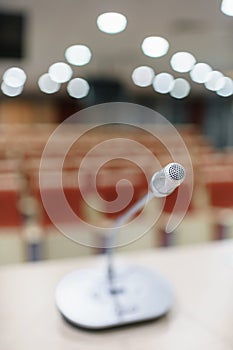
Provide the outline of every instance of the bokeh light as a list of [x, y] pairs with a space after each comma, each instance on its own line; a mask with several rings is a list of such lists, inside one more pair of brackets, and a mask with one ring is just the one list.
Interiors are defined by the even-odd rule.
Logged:
[[196, 63], [190, 73], [190, 76], [193, 81], [197, 83], [204, 83], [206, 82], [208, 78], [208, 74], [212, 71], [212, 69], [208, 64], [204, 63]]
[[146, 87], [151, 85], [155, 74], [153, 69], [151, 67], [145, 66], [141, 66], [136, 68], [135, 68], [132, 74], [132, 79], [135, 85], [139, 86], [140, 87]]
[[231, 96], [233, 93], [233, 82], [231, 78], [227, 77], [222, 77], [224, 78], [220, 78], [219, 85], [223, 84], [222, 88], [221, 88], [216, 92], [218, 96], [226, 97]]
[[211, 71], [207, 76], [207, 81], [205, 82], [205, 86], [208, 90], [212, 91], [216, 91], [222, 88], [224, 84], [224, 82], [220, 79], [224, 77], [222, 73], [218, 71]]
[[156, 75], [153, 81], [153, 87], [155, 91], [160, 93], [163, 94], [169, 93], [172, 89], [173, 88], [174, 78], [171, 74], [164, 72], [162, 73], [158, 73], [160, 74]]
[[59, 91], [60, 87], [61, 84], [54, 81], [53, 81], [48, 73], [44, 73], [39, 79], [38, 82], [39, 87], [41, 91], [47, 94], [51, 94], [56, 92]]
[[152, 37], [148, 37], [143, 40], [141, 47], [144, 54], [150, 57], [159, 57], [163, 56], [167, 53], [169, 48], [169, 44], [167, 40], [165, 38], [157, 36], [150, 36]]
[[187, 52], [176, 52], [171, 58], [170, 63], [173, 70], [182, 73], [189, 72], [193, 67], [196, 61], [195, 57], [191, 54]]
[[88, 83], [85, 79], [79, 78], [74, 78], [68, 83], [67, 87], [67, 91], [70, 96], [77, 99], [86, 97], [88, 95], [90, 88], [89, 84]]
[[233, 0], [222, 0], [221, 6], [221, 10], [224, 14], [229, 16], [233, 16]]
[[170, 93], [171, 96], [177, 99], [181, 99], [189, 95], [191, 89], [190, 85], [188, 81], [182, 78], [178, 78], [174, 80], [173, 87]]
[[70, 80], [72, 76], [73, 72], [70, 66], [67, 64], [63, 62], [59, 62], [52, 64], [49, 68], [48, 72], [51, 78], [54, 82], [60, 83], [64, 83]]
[[124, 31], [127, 25], [127, 18], [122, 14], [115, 12], [107, 12], [109, 13], [104, 13], [98, 16], [97, 21], [97, 25], [100, 31], [110, 34], [116, 34], [121, 32]]
[[25, 84], [26, 80], [26, 73], [20, 68], [16, 67], [12, 67], [8, 69], [7, 69], [3, 75], [3, 80], [7, 86], [15, 88], [19, 87]]
[[3, 81], [1, 85], [1, 89], [4, 95], [5, 94], [7, 96], [11, 97], [15, 97], [21, 94], [23, 90], [23, 85], [16, 87], [9, 86]]
[[90, 61], [92, 56], [91, 51], [87, 46], [83, 45], [72, 45], [66, 49], [65, 54], [66, 60], [71, 64], [77, 66], [82, 66], [88, 64]]

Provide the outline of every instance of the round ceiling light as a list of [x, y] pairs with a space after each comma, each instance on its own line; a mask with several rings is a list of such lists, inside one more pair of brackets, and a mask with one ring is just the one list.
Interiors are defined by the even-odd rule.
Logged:
[[4, 74], [3, 76], [3, 80], [7, 86], [15, 88], [19, 87], [25, 84], [26, 79], [26, 75], [24, 71], [20, 68], [16, 67], [12, 67], [8, 69], [7, 69]]
[[47, 94], [51, 94], [57, 92], [60, 88], [60, 83], [53, 81], [48, 73], [45, 73], [39, 78], [38, 83], [39, 87], [41, 91]]
[[196, 60], [193, 55], [187, 52], [176, 52], [171, 58], [170, 63], [173, 70], [182, 73], [189, 72], [193, 67], [196, 61]]
[[233, 82], [231, 78], [227, 77], [223, 77], [222, 79], [221, 77], [219, 82], [221, 86], [223, 83], [223, 87], [220, 89], [216, 91], [217, 95], [224, 97], [227, 97], [232, 95], [233, 93]]
[[155, 91], [160, 93], [163, 94], [169, 93], [172, 90], [174, 82], [174, 78], [171, 74], [163, 72], [164, 73], [158, 73], [160, 74], [156, 75], [153, 81], [153, 87]]
[[191, 89], [190, 84], [185, 79], [181, 78], [178, 78], [174, 80], [173, 87], [170, 93], [171, 96], [177, 99], [181, 99], [187, 96], [188, 96], [189, 93]]
[[140, 87], [146, 87], [151, 85], [155, 74], [153, 69], [151, 67], [145, 66], [141, 66], [136, 68], [135, 68], [132, 74], [132, 79], [135, 85], [139, 86]]
[[5, 94], [7, 96], [11, 97], [15, 97], [21, 94], [23, 90], [23, 85], [19, 86], [20, 87], [15, 87], [9, 86], [3, 81], [1, 85], [1, 89], [4, 95]]
[[65, 83], [65, 82], [69, 81], [72, 76], [73, 73], [71, 67], [67, 64], [63, 62], [58, 62], [53, 64], [49, 67], [49, 68], [48, 72], [51, 78], [54, 82], [61, 83]]
[[82, 66], [87, 64], [90, 62], [91, 58], [92, 55], [90, 50], [87, 46], [83, 45], [72, 45], [66, 49], [65, 54], [66, 60], [71, 64], [77, 66]]
[[169, 44], [167, 40], [165, 38], [157, 36], [150, 36], [152, 37], [148, 37], [143, 40], [141, 47], [144, 54], [150, 57], [159, 57], [163, 56], [167, 53], [169, 48]]
[[89, 84], [88, 83], [85, 79], [79, 78], [74, 78], [68, 83], [67, 87], [67, 91], [70, 96], [78, 99], [79, 98], [83, 98], [87, 96], [89, 92], [90, 88]]
[[218, 71], [211, 71], [207, 76], [207, 81], [205, 82], [205, 86], [208, 90], [212, 91], [216, 91], [222, 89], [224, 85], [224, 81], [220, 78], [223, 78], [224, 77], [222, 73]]
[[100, 31], [110, 34], [116, 34], [121, 32], [124, 31], [127, 25], [127, 18], [122, 14], [115, 12], [107, 12], [109, 13], [104, 13], [98, 16], [97, 21], [97, 25]]
[[193, 81], [197, 83], [205, 83], [208, 79], [208, 75], [212, 70], [212, 69], [208, 64], [204, 63], [198, 63], [196, 64], [195, 64], [190, 73], [190, 76]]
[[221, 6], [221, 10], [224, 14], [229, 16], [233, 16], [233, 0], [222, 0]]

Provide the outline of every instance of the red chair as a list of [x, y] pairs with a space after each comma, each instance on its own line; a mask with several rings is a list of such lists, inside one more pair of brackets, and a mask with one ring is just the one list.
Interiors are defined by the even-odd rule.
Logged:
[[[229, 225], [227, 224], [229, 215], [229, 211], [224, 210], [226, 209], [233, 209], [233, 169], [232, 165], [225, 165], [220, 166], [214, 166], [207, 168], [204, 175], [206, 180], [206, 187], [208, 192], [209, 200], [213, 213], [213, 217], [216, 226], [216, 230], [214, 235], [214, 239], [218, 239], [227, 238], [228, 234]], [[229, 216], [233, 216], [231, 212]]]
[[209, 182], [207, 183], [207, 187], [209, 195], [211, 205], [214, 207], [219, 208], [233, 208], [233, 178], [231, 183], [231, 181], [223, 182], [225, 181]]
[[[49, 226], [53, 225], [52, 221], [47, 213], [42, 200], [41, 195], [41, 191], [42, 191], [43, 198], [47, 198], [51, 212], [53, 217], [57, 223], [64, 223], [71, 224], [76, 221], [76, 217], [84, 219], [83, 208], [83, 199], [78, 185], [77, 176], [77, 172], [69, 171], [63, 172], [63, 180], [62, 187], [57, 187], [57, 176], [60, 176], [60, 173], [55, 171], [54, 172], [46, 171], [46, 178], [48, 182], [41, 187], [41, 189], [39, 187], [39, 182], [38, 173], [35, 173], [31, 178], [32, 191], [40, 204], [41, 212], [41, 220], [43, 226]], [[63, 191], [68, 205], [65, 205], [65, 203], [61, 197], [61, 188]], [[71, 217], [68, 212], [70, 208], [73, 212], [77, 216]]]
[[1, 205], [0, 216], [0, 227], [20, 227], [22, 224], [22, 218], [19, 209], [19, 197], [20, 189], [19, 178], [15, 175], [11, 173], [0, 174], [0, 201]]

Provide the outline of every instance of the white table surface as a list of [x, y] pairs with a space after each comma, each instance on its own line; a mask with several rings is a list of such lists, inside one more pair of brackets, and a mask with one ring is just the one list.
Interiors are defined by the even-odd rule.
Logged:
[[118, 254], [118, 262], [143, 265], [160, 272], [172, 283], [175, 293], [175, 302], [173, 308], [167, 316], [159, 320], [134, 326], [98, 332], [90, 332], [72, 327], [63, 320], [55, 306], [54, 295], [56, 285], [63, 276], [76, 269], [99, 266], [105, 268], [105, 261], [103, 256], [97, 256], [78, 259], [53, 261], [7, 266], [0, 267], [0, 350], [108, 350], [149, 350], [233, 350], [233, 241], [230, 240], [186, 247], [161, 249], [138, 252]]

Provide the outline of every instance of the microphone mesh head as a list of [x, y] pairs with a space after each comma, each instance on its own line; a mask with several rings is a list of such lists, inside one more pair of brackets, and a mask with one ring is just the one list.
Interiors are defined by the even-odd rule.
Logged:
[[169, 170], [169, 175], [172, 180], [176, 180], [178, 181], [182, 180], [185, 176], [185, 171], [183, 166], [177, 163], [174, 163], [170, 165]]

